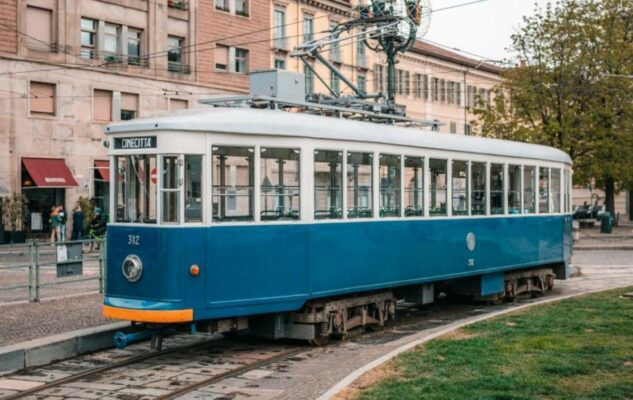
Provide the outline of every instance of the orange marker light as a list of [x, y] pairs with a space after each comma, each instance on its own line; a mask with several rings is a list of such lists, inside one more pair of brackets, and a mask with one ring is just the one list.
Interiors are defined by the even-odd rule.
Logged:
[[195, 277], [199, 275], [200, 271], [200, 267], [198, 265], [194, 264], [190, 266], [190, 274]]

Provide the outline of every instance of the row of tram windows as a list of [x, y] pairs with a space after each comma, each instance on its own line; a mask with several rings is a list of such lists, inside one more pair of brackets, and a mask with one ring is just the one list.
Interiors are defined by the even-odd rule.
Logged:
[[[557, 213], [570, 211], [571, 174], [568, 169], [459, 160], [446, 159], [388, 154], [378, 154], [377, 168], [374, 167], [374, 152], [314, 150], [313, 167], [314, 219], [371, 218], [375, 213], [381, 217], [423, 217], [428, 206], [428, 216], [468, 216], [512, 214]], [[260, 147], [259, 152], [259, 165], [255, 165], [255, 147], [213, 146], [212, 151], [211, 174], [212, 218], [214, 222], [255, 220], [255, 202], [259, 201], [259, 221], [299, 220], [301, 206], [300, 149]], [[203, 222], [203, 155], [128, 155], [114, 158], [117, 168], [115, 189], [116, 221], [142, 223], [179, 223], [183, 218], [186, 223]], [[374, 204], [374, 189], [378, 190], [378, 205]], [[378, 174], [378, 188], [374, 187], [374, 174]], [[157, 215], [159, 198], [161, 216]], [[425, 191], [425, 178], [430, 181]]]

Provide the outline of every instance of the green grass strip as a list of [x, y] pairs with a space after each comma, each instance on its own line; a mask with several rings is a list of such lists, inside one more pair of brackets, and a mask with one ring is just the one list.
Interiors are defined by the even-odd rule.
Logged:
[[359, 399], [414, 399], [445, 400], [449, 399], [498, 400], [559, 399], [564, 400], [633, 399], [633, 300], [620, 298], [621, 293], [633, 291], [629, 288], [578, 297], [533, 308], [469, 326], [445, 337], [434, 340], [394, 359], [388, 369], [397, 371], [396, 375], [389, 374], [381, 381], [360, 393]]

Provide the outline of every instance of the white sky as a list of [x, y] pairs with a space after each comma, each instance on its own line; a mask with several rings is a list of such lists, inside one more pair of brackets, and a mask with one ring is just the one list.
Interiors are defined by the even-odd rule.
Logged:
[[[483, 2], [432, 13], [430, 29], [424, 38], [437, 43], [473, 53], [494, 60], [499, 60], [510, 57], [505, 49], [510, 45], [510, 36], [521, 25], [523, 15], [533, 15], [535, 2], [542, 8], [549, 0], [487, 0]], [[433, 10], [469, 2], [473, 0], [431, 0]], [[466, 56], [477, 58], [470, 54], [460, 53]]]

